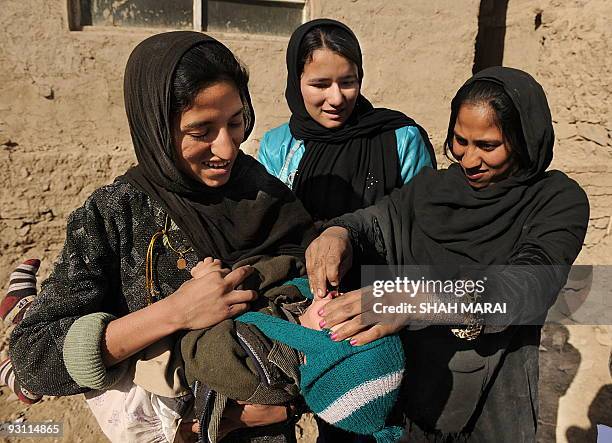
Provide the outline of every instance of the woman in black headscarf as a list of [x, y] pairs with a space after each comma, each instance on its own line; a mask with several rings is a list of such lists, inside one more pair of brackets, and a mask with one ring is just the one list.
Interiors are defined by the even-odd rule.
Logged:
[[292, 35], [287, 50], [287, 85], [285, 95], [291, 114], [290, 122], [265, 133], [258, 156], [270, 173], [278, 177], [293, 189], [315, 220], [325, 220], [372, 204], [395, 188], [410, 180], [423, 166], [435, 166], [435, 156], [425, 131], [403, 113], [382, 108], [374, 108], [360, 92], [363, 76], [362, 55], [358, 40], [347, 26], [335, 20], [317, 19], [301, 25]]
[[[410, 118], [400, 112], [383, 108], [375, 108], [361, 93], [361, 85], [364, 77], [361, 49], [355, 34], [345, 24], [329, 19], [318, 19], [306, 23], [297, 28], [291, 36], [286, 55], [287, 72], [286, 101], [292, 113], [289, 122], [267, 132], [261, 141], [258, 159], [272, 175], [276, 176], [293, 190], [315, 221], [326, 221], [332, 218], [373, 204], [396, 188], [407, 182], [423, 168], [436, 166], [435, 154], [425, 131]], [[343, 289], [356, 288], [360, 277], [352, 273], [343, 280]]]
[[[406, 346], [406, 367], [403, 398], [398, 405], [405, 421], [407, 441], [535, 441], [537, 417], [538, 348], [542, 321], [566, 280], [568, 269], [580, 252], [589, 220], [589, 205], [584, 191], [561, 171], [546, 171], [552, 159], [554, 136], [549, 108], [542, 87], [527, 73], [511, 68], [493, 67], [480, 72], [463, 85], [452, 102], [446, 147], [457, 161], [444, 171], [424, 170], [413, 181], [374, 206], [331, 220], [330, 227], [307, 249], [311, 285], [324, 289], [326, 280], [338, 278], [339, 261], [345, 261], [365, 250], [378, 254], [390, 265], [434, 265], [435, 276], [450, 276], [470, 265], [488, 265], [475, 276], [486, 277], [485, 301], [507, 302], [506, 315], [406, 315], [399, 326], [382, 323], [381, 317], [370, 316], [370, 321], [362, 322], [370, 310], [358, 290], [330, 302], [322, 312], [327, 327], [349, 320], [332, 338], [339, 340], [351, 337], [356, 346], [400, 330]], [[420, 294], [423, 300], [435, 300], [440, 294]], [[416, 320], [431, 325], [416, 331], [414, 327]], [[466, 328], [453, 328], [439, 324], [467, 324]]]
[[[214, 272], [198, 279], [190, 279], [189, 270], [206, 257], [220, 258], [228, 268], [243, 258], [261, 255], [303, 256], [302, 238], [312, 225], [311, 219], [295, 196], [256, 161], [238, 149], [254, 127], [254, 115], [247, 86], [248, 75], [230, 51], [219, 42], [198, 32], [169, 32], [149, 37], [135, 48], [127, 63], [124, 87], [126, 109], [138, 164], [112, 184], [99, 188], [69, 218], [65, 245], [52, 273], [25, 318], [11, 334], [10, 352], [20, 384], [33, 392], [51, 395], [70, 395], [93, 390], [109, 390], [127, 372], [129, 358], [156, 341], [182, 331], [208, 327], [246, 310], [255, 292], [235, 289], [253, 270], [249, 266], [237, 268], [229, 274]], [[286, 420], [285, 406], [255, 407], [243, 406], [241, 419], [252, 427]], [[284, 441], [283, 433], [293, 434], [293, 425], [267, 433]]]

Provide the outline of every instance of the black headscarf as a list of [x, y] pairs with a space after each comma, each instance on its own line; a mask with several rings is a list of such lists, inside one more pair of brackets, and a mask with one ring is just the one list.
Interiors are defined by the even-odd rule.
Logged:
[[539, 246], [556, 264], [571, 264], [581, 249], [589, 217], [588, 199], [578, 184], [559, 171], [545, 171], [552, 159], [554, 135], [549, 107], [542, 87], [528, 74], [516, 69], [501, 67], [492, 67], [479, 72], [467, 82], [488, 81], [501, 85], [510, 97], [520, 116], [529, 164], [518, 173], [506, 179], [480, 190], [473, 189], [469, 184], [459, 164], [453, 164], [448, 170], [436, 171], [426, 168], [406, 186], [372, 209], [382, 230], [388, 253], [388, 261], [393, 264], [505, 264], [510, 256], [525, 245]]
[[397, 152], [397, 143], [394, 130], [406, 126], [414, 126], [418, 128], [429, 151], [432, 163], [435, 168], [435, 154], [425, 131], [412, 120], [400, 112], [382, 108], [374, 108], [363, 95], [359, 95], [353, 112], [349, 119], [341, 128], [327, 129], [312, 119], [306, 110], [301, 92], [298, 54], [300, 45], [304, 37], [312, 28], [320, 26], [336, 26], [348, 32], [359, 56], [357, 66], [360, 83], [363, 77], [361, 52], [357, 38], [349, 28], [338, 21], [327, 19], [317, 19], [304, 24], [297, 28], [289, 42], [286, 59], [288, 74], [287, 78], [286, 99], [292, 113], [289, 124], [292, 136], [305, 142], [305, 153], [300, 162], [294, 184], [294, 190], [315, 220], [326, 220], [373, 204], [393, 189], [402, 185]]
[[[249, 156], [239, 152], [232, 169], [229, 181], [221, 187], [211, 188], [183, 173], [176, 165], [176, 153], [172, 142], [171, 100], [174, 72], [183, 55], [196, 45], [218, 45], [228, 51], [221, 43], [206, 35], [197, 32], [179, 31], [155, 35], [141, 42], [133, 51], [127, 63], [124, 81], [124, 94], [126, 110], [138, 164], [119, 179], [129, 182], [161, 204], [183, 233], [200, 258], [211, 256], [222, 259], [229, 266], [241, 259], [258, 254], [275, 255], [285, 254], [299, 256], [303, 253], [302, 239], [311, 226], [311, 219], [300, 203], [282, 183], [268, 174], [260, 164]], [[244, 105], [246, 139], [254, 126], [254, 114], [247, 85], [237, 85]]]
[[[522, 255], [524, 264], [549, 263], [559, 266], [546, 266], [546, 271], [531, 269], [526, 273], [477, 272], [477, 278], [490, 274], [487, 284], [488, 299], [509, 300], [507, 317], [539, 314], [533, 308], [546, 310], [565, 280], [563, 274], [580, 252], [589, 220], [588, 198], [578, 184], [559, 171], [545, 171], [552, 159], [554, 136], [551, 117], [544, 91], [530, 75], [515, 69], [494, 66], [479, 72], [467, 82], [488, 81], [501, 85], [512, 101], [520, 116], [528, 161], [518, 173], [482, 189], [472, 189], [459, 163], [446, 170], [436, 171], [426, 167], [409, 183], [372, 207], [346, 216], [346, 222], [362, 213], [371, 223], [374, 218], [381, 229], [389, 265], [431, 265], [421, 270], [430, 278], [442, 279], [464, 277], [473, 265], [506, 265]], [[492, 416], [485, 417], [483, 410], [496, 411], [512, 392], [526, 392], [536, 372], [540, 328], [512, 326], [480, 335], [477, 340], [468, 341], [455, 338], [446, 326], [432, 326], [416, 331], [405, 331], [406, 366], [401, 404], [406, 417], [424, 430], [448, 433], [470, 430], [470, 426], [508, 426]], [[537, 393], [521, 404], [528, 407]]]

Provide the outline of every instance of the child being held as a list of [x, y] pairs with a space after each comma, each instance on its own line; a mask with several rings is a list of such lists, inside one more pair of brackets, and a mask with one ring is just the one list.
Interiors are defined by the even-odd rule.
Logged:
[[[331, 295], [311, 302], [306, 309], [290, 310], [291, 303], [279, 304], [279, 298], [266, 291], [263, 296], [269, 304], [257, 312], [252, 310], [231, 320], [227, 320], [205, 331], [192, 331], [182, 338], [181, 349], [187, 381], [198, 389], [204, 389], [206, 401], [196, 407], [202, 433], [214, 438], [224, 406], [228, 399], [264, 404], [278, 404], [292, 401], [299, 391], [311, 411], [332, 425], [354, 433], [374, 436], [378, 442], [391, 442], [400, 438], [402, 428], [386, 426], [385, 421], [396, 400], [404, 368], [404, 353], [398, 336], [389, 336], [361, 346], [352, 346], [349, 341], [335, 342], [330, 339], [327, 330], [321, 330], [319, 310], [331, 299]], [[302, 296], [312, 300], [307, 278], [296, 278], [274, 288], [274, 294], [287, 294], [297, 289]], [[192, 276], [198, 278], [209, 272], [229, 272], [220, 261], [207, 258], [192, 269]], [[216, 352], [210, 352], [212, 345]]]

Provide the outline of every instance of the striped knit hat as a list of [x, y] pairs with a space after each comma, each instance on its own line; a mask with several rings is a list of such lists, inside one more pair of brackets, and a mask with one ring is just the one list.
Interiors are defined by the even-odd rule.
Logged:
[[300, 366], [301, 381], [300, 387], [306, 402], [312, 411], [321, 418], [332, 425], [345, 430], [364, 435], [373, 435], [379, 443], [393, 442], [398, 440], [402, 432], [402, 427], [385, 427], [385, 421], [396, 401], [398, 394], [404, 368], [404, 355], [399, 336], [389, 336], [361, 346], [352, 346], [348, 341], [336, 342], [331, 340], [325, 331], [315, 330], [257, 312], [247, 312], [236, 319], [242, 322], [254, 324], [267, 336], [304, 353], [306, 357], [306, 363]]

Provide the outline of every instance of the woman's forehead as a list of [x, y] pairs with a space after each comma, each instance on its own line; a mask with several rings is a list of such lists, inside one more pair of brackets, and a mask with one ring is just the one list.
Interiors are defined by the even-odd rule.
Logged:
[[219, 82], [202, 89], [196, 96], [191, 107], [184, 111], [181, 116], [180, 127], [186, 129], [203, 125], [221, 118], [228, 119], [242, 114], [244, 108], [242, 102], [238, 89], [230, 82]]
[[459, 110], [455, 124], [457, 126], [483, 129], [490, 129], [494, 128], [499, 131], [498, 125], [496, 123], [494, 111], [490, 105], [481, 101], [480, 103], [466, 103], [462, 104]]
[[342, 55], [327, 48], [322, 48], [313, 51], [311, 58], [304, 66], [303, 75], [309, 76], [350, 75], [357, 75], [357, 66], [351, 61]]

